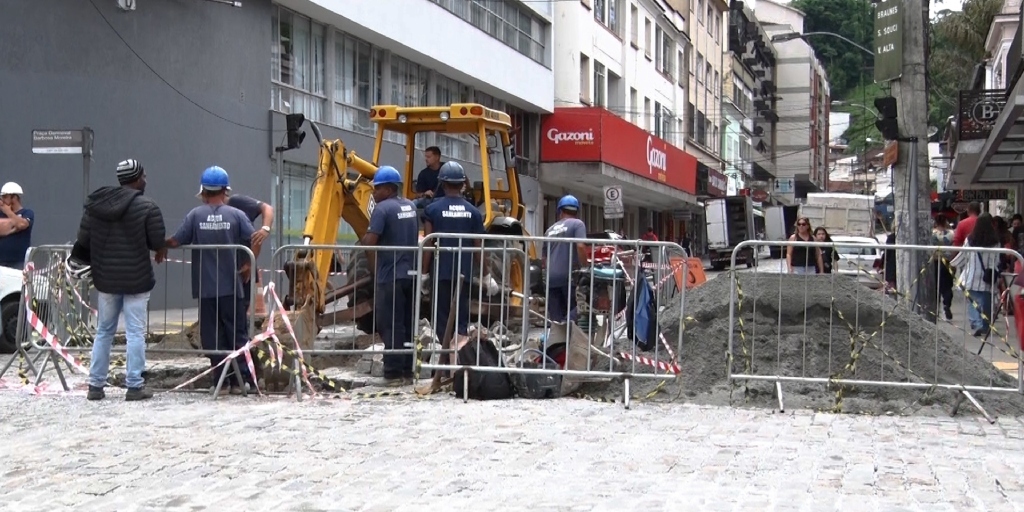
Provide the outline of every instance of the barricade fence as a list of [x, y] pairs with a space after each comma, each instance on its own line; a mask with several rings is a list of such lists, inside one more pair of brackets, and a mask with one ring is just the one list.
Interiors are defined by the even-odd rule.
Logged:
[[[679, 373], [683, 333], [670, 341], [656, 329], [633, 328], [636, 320], [656, 325], [669, 306], [682, 314], [684, 289], [698, 284], [684, 251], [677, 244], [620, 240], [432, 234], [411, 248], [346, 246], [284, 246], [275, 251], [270, 268], [258, 270], [233, 259], [218, 271], [204, 270], [203, 258], [234, 254], [248, 263], [253, 253], [243, 246], [206, 246], [173, 249], [164, 264], [154, 267], [159, 280], [147, 307], [147, 353], [178, 358], [223, 358], [214, 395], [231, 372], [255, 376], [251, 384], [258, 392], [288, 390], [301, 397], [302, 388], [343, 390], [346, 383], [317, 369], [333, 367], [384, 377], [384, 367], [404, 378], [467, 372], [493, 372], [542, 375], [567, 380], [554, 394], [566, 394], [584, 381], [639, 378], [672, 379]], [[71, 246], [37, 246], [30, 251], [17, 324], [19, 347], [39, 350], [32, 360], [24, 349], [0, 373], [0, 378], [17, 359], [21, 375], [32, 373], [38, 387], [49, 365], [67, 391], [63, 368], [87, 373], [90, 351], [97, 334], [99, 297], [88, 279], [75, 279], [64, 264]], [[191, 289], [220, 278], [224, 267], [243, 273], [250, 297], [263, 297], [267, 312], [257, 314], [254, 300], [219, 322], [206, 325], [202, 309], [219, 312], [234, 295], [196, 298]], [[583, 257], [588, 263], [555, 274], [547, 263], [561, 250]], [[500, 361], [460, 360], [457, 353], [471, 343], [479, 356], [488, 344], [499, 350]], [[112, 365], [126, 364], [123, 322], [114, 343]], [[403, 261], [398, 273], [374, 275], [376, 260]], [[187, 388], [212, 371], [206, 364], [194, 368], [197, 375], [174, 389]], [[245, 337], [224, 340], [221, 331], [244, 323]], [[211, 337], [222, 340], [212, 346], [201, 341]], [[262, 273], [262, 290], [256, 287], [257, 272]], [[563, 312], [551, 320], [553, 306]]]
[[[783, 384], [823, 384], [834, 395], [833, 410], [842, 411], [844, 398], [863, 394], [858, 388], [874, 388], [873, 395], [897, 401], [906, 399], [906, 392], [930, 394], [940, 388], [960, 393], [954, 412], [964, 398], [992, 419], [971, 393], [1024, 393], [1024, 374], [1018, 342], [1010, 340], [1010, 322], [997, 322], [1013, 274], [987, 273], [988, 269], [997, 270], [999, 262], [1024, 264], [1019, 252], [1000, 248], [946, 247], [845, 242], [788, 242], [744, 241], [731, 254], [734, 266], [738, 254], [753, 247], [782, 247], [783, 257], [775, 268], [764, 263], [748, 271], [730, 273], [732, 291], [729, 304], [728, 376], [733, 385], [755, 381], [773, 383], [780, 410], [783, 406]], [[905, 285], [901, 294], [892, 285], [900, 268], [914, 270], [898, 277]], [[821, 272], [821, 265], [831, 261], [832, 272]], [[997, 368], [1014, 369], [1015, 377]]]

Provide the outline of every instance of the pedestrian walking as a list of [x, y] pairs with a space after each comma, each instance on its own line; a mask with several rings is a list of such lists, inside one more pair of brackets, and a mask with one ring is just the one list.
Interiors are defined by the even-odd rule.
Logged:
[[[481, 261], [483, 257], [480, 253], [462, 250], [457, 254], [450, 251], [440, 252], [438, 257], [435, 290], [436, 300], [433, 305], [435, 312], [435, 331], [441, 340], [448, 339], [447, 327], [453, 295], [458, 295], [455, 328], [455, 333], [464, 336], [468, 334], [470, 299], [470, 282], [473, 276], [473, 260]], [[466, 174], [461, 164], [450, 161], [441, 166], [438, 178], [443, 189], [443, 197], [437, 198], [426, 208], [424, 216], [424, 235], [435, 233], [484, 234], [485, 230], [482, 213], [460, 194], [466, 179]], [[437, 243], [440, 247], [451, 248], [482, 247], [482, 240], [461, 238], [441, 237]], [[423, 262], [424, 272], [430, 272], [433, 252], [425, 251]], [[462, 287], [458, 288], [458, 278], [460, 274], [465, 278]]]
[[[247, 309], [244, 297], [241, 273], [250, 271], [252, 263], [244, 252], [227, 249], [192, 250], [192, 297], [199, 300], [199, 323], [201, 343], [205, 351], [224, 351], [242, 348], [249, 340]], [[184, 245], [250, 245], [254, 230], [252, 224], [243, 212], [227, 204], [230, 189], [228, 173], [221, 167], [211, 166], [202, 173], [200, 191], [197, 195], [204, 203], [189, 212], [174, 235], [167, 240], [167, 246], [172, 248]], [[242, 375], [235, 375], [233, 371], [229, 371], [230, 394], [241, 394], [245, 385], [254, 383], [246, 365], [242, 363], [239, 368]], [[212, 368], [218, 365], [225, 359], [226, 355], [208, 354]]]
[[[953, 256], [950, 251], [939, 251], [936, 255], [934, 264], [937, 287], [943, 307], [945, 318], [950, 321], [953, 317], [951, 309], [953, 295], [953, 276], [949, 263]], [[935, 216], [930, 244], [939, 247], [949, 247], [953, 245], [953, 239], [954, 231], [950, 228], [945, 216], [940, 214]]]
[[149, 399], [154, 393], [144, 387], [143, 372], [146, 364], [145, 343], [149, 296], [156, 283], [150, 255], [154, 251], [156, 263], [162, 263], [166, 254], [164, 223], [161, 210], [153, 200], [145, 195], [146, 175], [143, 167], [137, 160], [129, 159], [119, 163], [115, 171], [120, 186], [107, 186], [97, 189], [88, 196], [75, 245], [81, 252], [88, 255], [92, 281], [98, 293], [96, 335], [92, 346], [87, 400], [100, 400], [104, 398], [109, 369], [111, 347], [120, 315], [124, 313], [127, 345], [126, 378], [127, 391], [124, 399], [131, 401]]
[[[819, 249], [821, 256], [822, 266], [818, 273], [834, 273], [835, 264], [839, 261], [838, 251], [833, 247], [825, 247]], [[824, 227], [819, 227], [814, 230], [814, 241], [821, 242], [832, 243], [833, 241], [827, 231]]]
[[[1000, 283], [998, 268], [1000, 255], [996, 253], [981, 253], [964, 251], [958, 253], [950, 263], [960, 270], [959, 281], [967, 291], [972, 303], [968, 307], [968, 316], [974, 336], [985, 339], [990, 333], [991, 321], [994, 317], [992, 296]], [[966, 238], [963, 247], [997, 248], [1002, 245], [995, 228], [992, 216], [986, 212], [976, 217], [972, 230]]]
[[[820, 271], [824, 268], [821, 252], [817, 248], [811, 247], [807, 247], [789, 246], [787, 254], [787, 265], [790, 273], [801, 274], [812, 274]], [[802, 217], [797, 220], [796, 227], [796, 231], [788, 240], [792, 242], [814, 242], [814, 238], [812, 234], [812, 230], [809, 219], [805, 217]]]
[[14, 182], [7, 182], [0, 189], [0, 266], [12, 268], [20, 271], [24, 268], [26, 252], [31, 245], [31, 236], [34, 223], [34, 212], [22, 205], [21, 199], [24, 194], [21, 186]]
[[[546, 273], [546, 311], [548, 319], [556, 322], [575, 321], [577, 312], [572, 275], [574, 270], [587, 263], [587, 248], [585, 243], [550, 242], [545, 249], [543, 256]], [[566, 195], [557, 202], [559, 220], [552, 224], [544, 235], [553, 238], [586, 238], [586, 224], [577, 216], [581, 205], [573, 195]]]
[[[376, 172], [373, 181], [375, 206], [371, 215], [368, 229], [360, 243], [365, 246], [396, 247], [404, 250], [367, 251], [370, 261], [375, 263], [375, 312], [377, 323], [377, 328], [388, 350], [405, 349], [405, 343], [412, 343], [413, 325], [414, 276], [409, 273], [415, 269], [415, 249], [418, 245], [418, 223], [416, 205], [400, 195], [402, 179], [398, 171], [390, 166], [382, 166]], [[387, 386], [397, 386], [411, 383], [413, 375], [413, 358], [411, 354], [385, 354], [383, 358], [384, 379]]]

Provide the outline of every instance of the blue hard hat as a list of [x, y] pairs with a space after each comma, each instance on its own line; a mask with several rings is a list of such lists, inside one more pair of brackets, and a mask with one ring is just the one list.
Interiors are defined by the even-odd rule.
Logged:
[[372, 184], [376, 187], [377, 186], [387, 184], [394, 184], [398, 185], [402, 183], [402, 179], [400, 174], [394, 167], [388, 166], [382, 166], [375, 173]]
[[227, 172], [222, 168], [218, 166], [212, 166], [205, 169], [201, 177], [201, 186], [203, 189], [217, 191], [225, 188], [229, 188], [229, 177]]
[[557, 205], [557, 209], [560, 210], [576, 211], [580, 209], [580, 204], [578, 200], [572, 195], [565, 195], [558, 201]]
[[439, 170], [438, 180], [442, 182], [455, 183], [464, 183], [466, 179], [466, 174], [462, 165], [457, 162], [449, 161], [444, 163]]

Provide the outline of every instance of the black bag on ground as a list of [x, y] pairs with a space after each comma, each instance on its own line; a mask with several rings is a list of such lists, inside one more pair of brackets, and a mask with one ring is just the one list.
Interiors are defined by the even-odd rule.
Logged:
[[[561, 375], [553, 374], [521, 373], [512, 373], [510, 375], [515, 392], [519, 398], [528, 399], [542, 399], [557, 398], [561, 397], [562, 379]], [[529, 361], [520, 361], [519, 368], [556, 370], [560, 367], [555, 361], [546, 356], [538, 350], [531, 350], [527, 352], [534, 352], [548, 359], [546, 367], [540, 363]]]
[[[453, 375], [453, 386], [455, 394], [458, 398], [463, 398], [464, 380], [468, 378], [468, 398], [478, 400], [508, 399], [513, 397], [514, 392], [511, 380], [507, 373], [499, 372], [487, 372], [467, 370], [456, 370]], [[488, 339], [471, 339], [457, 350], [458, 364], [465, 365], [496, 367], [502, 366], [499, 351]]]

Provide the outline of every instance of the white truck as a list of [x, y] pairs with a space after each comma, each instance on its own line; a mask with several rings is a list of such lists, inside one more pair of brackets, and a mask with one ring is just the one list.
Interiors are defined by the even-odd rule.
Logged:
[[[765, 235], [764, 240], [769, 241], [786, 241], [795, 232], [795, 226], [799, 211], [799, 206], [769, 206], [764, 208], [765, 226]], [[783, 247], [770, 246], [769, 250], [772, 259], [781, 259], [783, 252]]]
[[[705, 213], [707, 240], [711, 267], [715, 270], [722, 270], [730, 266], [732, 250], [744, 240], [755, 240], [753, 205], [750, 196], [730, 196], [722, 198], [705, 200]], [[756, 264], [756, 248], [752, 246], [748, 250], [737, 256], [737, 263], [745, 263], [748, 268]]]
[[800, 205], [799, 216], [809, 218], [812, 228], [824, 227], [830, 235], [837, 235], [874, 238], [875, 220], [875, 197], [871, 195], [863, 195], [840, 193], [811, 193], [807, 195], [806, 202]]

